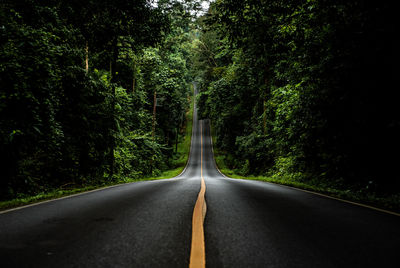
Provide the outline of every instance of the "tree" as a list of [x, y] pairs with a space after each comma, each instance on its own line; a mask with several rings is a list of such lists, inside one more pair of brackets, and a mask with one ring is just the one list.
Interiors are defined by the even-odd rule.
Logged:
[[[0, 199], [14, 198], [20, 195], [31, 194], [59, 187], [100, 184], [107, 180], [118, 180], [124, 177], [136, 178], [169, 167], [171, 127], [164, 122], [155, 140], [151, 140], [151, 113], [148, 108], [150, 101], [145, 93], [150, 89], [142, 79], [149, 66], [139, 66], [143, 52], [167, 39], [172, 17], [163, 7], [155, 7], [146, 1], [41, 1], [24, 0], [20, 1], [2, 1], [0, 12], [0, 67], [1, 96], [0, 113], [0, 136], [1, 162], [5, 176], [1, 182]], [[177, 119], [167, 118], [172, 121], [180, 121], [185, 105], [183, 100], [187, 95], [187, 78], [175, 77], [186, 74], [185, 57], [181, 55], [172, 56], [175, 51], [165, 49], [160, 58], [169, 59], [181, 69], [174, 71], [161, 63], [149, 77], [150, 81], [160, 81], [161, 75], [177, 81], [167, 90], [169, 101], [175, 105], [170, 116], [177, 116]], [[161, 82], [156, 85], [163, 91]]]
[[[272, 1], [236, 1], [226, 0], [214, 2], [205, 18], [206, 23], [200, 42], [208, 46], [199, 49], [197, 60], [206, 72], [201, 73], [201, 89], [199, 107], [203, 112], [203, 117], [211, 117], [217, 134], [217, 145], [228, 152], [230, 165], [245, 173], [267, 173], [299, 179], [315, 178], [328, 183], [337, 183], [370, 188], [375, 185], [376, 190], [390, 191], [399, 185], [393, 177], [395, 170], [387, 167], [387, 163], [392, 163], [392, 159], [387, 152], [389, 148], [399, 148], [399, 142], [393, 137], [399, 134], [398, 118], [393, 110], [394, 104], [393, 78], [392, 41], [394, 34], [392, 7], [388, 2], [368, 4], [363, 1]], [[229, 55], [228, 59], [217, 61], [223, 55]], [[220, 44], [220, 40], [229, 40], [226, 45]], [[232, 52], [224, 53], [229, 48]]]

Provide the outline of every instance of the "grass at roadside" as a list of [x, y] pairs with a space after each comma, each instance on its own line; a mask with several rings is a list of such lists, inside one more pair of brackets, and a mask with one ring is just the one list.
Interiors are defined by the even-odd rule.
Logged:
[[149, 177], [134, 179], [124, 178], [120, 180], [109, 182], [104, 182], [103, 184], [86, 186], [76, 187], [72, 189], [56, 189], [52, 191], [42, 193], [32, 196], [23, 197], [5, 201], [0, 201], [0, 211], [39, 202], [63, 197], [102, 188], [120, 184], [142, 181], [165, 179], [174, 177], [180, 174], [185, 167], [189, 156], [190, 150], [191, 139], [193, 119], [193, 97], [191, 103], [191, 104], [186, 116], [187, 121], [184, 130], [183, 128], [184, 135], [179, 142], [177, 151], [172, 162], [173, 169], [163, 171], [158, 177]]
[[296, 180], [275, 176], [242, 176], [227, 167], [224, 161], [224, 153], [215, 148], [214, 147], [215, 161], [220, 171], [225, 175], [231, 178], [263, 181], [273, 183], [284, 185], [301, 189], [326, 195], [333, 197], [363, 204], [395, 212], [400, 214], [400, 194], [382, 196], [363, 190], [351, 190], [347, 189], [345, 190], [333, 187], [322, 182], [311, 181], [304, 182], [294, 181]]

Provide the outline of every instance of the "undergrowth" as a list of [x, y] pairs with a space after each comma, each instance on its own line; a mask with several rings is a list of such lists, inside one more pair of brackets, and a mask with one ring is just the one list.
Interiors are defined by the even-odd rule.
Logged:
[[177, 150], [174, 154], [172, 161], [172, 169], [163, 171], [159, 176], [153, 177], [134, 178], [122, 177], [115, 178], [113, 181], [109, 181], [105, 180], [103, 183], [94, 185], [67, 185], [69, 188], [61, 188], [49, 190], [32, 196], [26, 195], [22, 195], [12, 200], [0, 201], [0, 210], [4, 210], [39, 202], [63, 197], [76, 194], [121, 184], [130, 183], [140, 181], [144, 181], [166, 179], [175, 177], [181, 173], [186, 165], [189, 156], [193, 121], [193, 98], [186, 116], [186, 123], [182, 131], [184, 134], [181, 138], [178, 144]]
[[286, 176], [274, 173], [268, 176], [241, 176], [238, 171], [230, 169], [226, 164], [224, 160], [226, 156], [224, 152], [223, 152], [214, 147], [215, 160], [218, 167], [223, 174], [231, 178], [263, 181], [297, 188], [313, 192], [324, 194], [332, 197], [360, 203], [396, 212], [400, 212], [400, 194], [378, 194], [365, 188], [350, 187], [346, 187], [342, 185], [335, 185], [335, 182], [329, 182], [313, 180], [304, 175], [300, 180], [298, 174], [290, 177], [290, 173]]

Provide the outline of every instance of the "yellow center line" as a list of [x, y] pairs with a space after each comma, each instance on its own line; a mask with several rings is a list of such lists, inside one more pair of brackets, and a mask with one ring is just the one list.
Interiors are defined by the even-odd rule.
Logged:
[[194, 208], [192, 222], [192, 239], [191, 248], [190, 261], [189, 268], [205, 267], [205, 251], [204, 232], [203, 225], [205, 214], [206, 207], [205, 200], [205, 192], [206, 188], [205, 183], [203, 176], [203, 133], [202, 124], [200, 124], [201, 134], [201, 188]]

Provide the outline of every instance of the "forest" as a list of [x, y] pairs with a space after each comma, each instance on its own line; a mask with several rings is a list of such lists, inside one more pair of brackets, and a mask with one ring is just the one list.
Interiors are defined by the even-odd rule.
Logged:
[[176, 144], [182, 137], [181, 130], [186, 121], [185, 116], [190, 104], [190, 76], [188, 66], [192, 36], [190, 30], [192, 3], [185, 4], [175, 1], [158, 1], [158, 7], [145, 0], [128, 1], [124, 0], [103, 1], [51, 0], [44, 1], [20, 0], [18, 1], [1, 1], [0, 18], [0, 85], [0, 131], [1, 171], [0, 200], [35, 194], [60, 187], [76, 187], [159, 175], [161, 171], [173, 168], [176, 164]]
[[394, 6], [389, 1], [295, 0], [244, 1], [224, 0], [213, 2], [207, 15], [200, 19], [199, 24], [201, 31], [195, 62], [201, 94], [198, 98], [202, 118], [210, 118], [214, 132], [215, 144], [227, 169], [243, 176], [264, 176], [274, 179], [340, 189], [352, 192], [370, 193], [377, 196], [389, 196], [399, 204], [400, 181], [397, 168], [398, 160], [400, 129], [396, 80], [398, 65], [398, 53], [394, 47], [395, 25]]
[[197, 83], [200, 93], [196, 98], [201, 119], [211, 119], [217, 162], [233, 173], [243, 176], [260, 176], [341, 189], [352, 192], [365, 192], [395, 199], [400, 203], [400, 182], [397, 170], [400, 130], [395, 81], [398, 53], [395, 49], [395, 8], [389, 1], [341, 0], [219, 0], [211, 2], [208, 11], [201, 13], [201, 1], [93, 0], [84, 1], [72, 0], [3, 0], [0, 5], [0, 163], [1, 169], [0, 200], [7, 200], [59, 188], [106, 184], [158, 176], [164, 171], [176, 168], [179, 155], [176, 145], [184, 140], [187, 115], [192, 98], [192, 82]]

